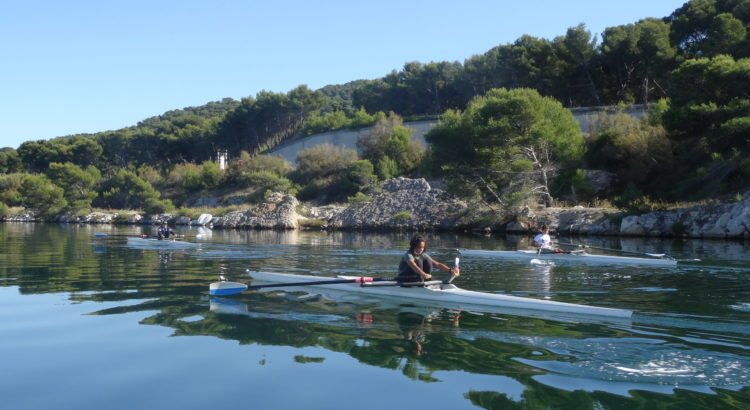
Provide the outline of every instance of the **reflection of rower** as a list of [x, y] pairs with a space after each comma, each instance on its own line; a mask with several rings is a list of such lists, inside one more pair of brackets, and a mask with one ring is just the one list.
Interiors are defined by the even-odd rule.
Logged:
[[549, 234], [549, 228], [546, 224], [542, 225], [541, 232], [535, 236], [532, 242], [533, 246], [538, 247], [538, 253], [567, 253], [559, 248], [553, 248], [551, 244], [551, 238]]
[[[423, 352], [423, 346], [427, 339], [427, 334], [431, 332], [432, 325], [432, 321], [441, 318], [442, 314], [441, 312], [434, 311], [426, 315], [407, 311], [402, 311], [398, 313], [398, 323], [403, 333], [405, 339], [411, 342], [414, 348], [413, 353], [417, 356], [421, 356]], [[452, 326], [458, 327], [460, 319], [461, 311], [450, 311], [449, 316]]]

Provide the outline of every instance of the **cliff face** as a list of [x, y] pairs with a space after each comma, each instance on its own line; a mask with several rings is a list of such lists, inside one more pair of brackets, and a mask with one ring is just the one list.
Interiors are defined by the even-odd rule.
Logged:
[[461, 219], [466, 212], [467, 206], [464, 202], [450, 198], [443, 190], [433, 189], [425, 179], [417, 179], [395, 178], [385, 182], [382, 187], [384, 192], [375, 196], [371, 201], [354, 205], [345, 209], [331, 218], [328, 225], [334, 229], [410, 230], [452, 230], [459, 229], [462, 225]]

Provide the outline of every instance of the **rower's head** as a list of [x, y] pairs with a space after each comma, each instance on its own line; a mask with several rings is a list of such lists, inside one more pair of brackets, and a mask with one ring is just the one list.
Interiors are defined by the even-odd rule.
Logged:
[[426, 242], [421, 235], [415, 235], [410, 241], [410, 245], [409, 252], [418, 255], [424, 253], [426, 249]]
[[543, 224], [541, 228], [541, 232], [546, 233], [550, 232], [549, 231], [549, 229], [548, 225], [544, 224]]
[[167, 221], [163, 221], [162, 226], [166, 227], [168, 226], [168, 222]]

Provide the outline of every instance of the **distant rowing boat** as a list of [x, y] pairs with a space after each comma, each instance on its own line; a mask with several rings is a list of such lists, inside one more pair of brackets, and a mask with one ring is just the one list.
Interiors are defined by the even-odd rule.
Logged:
[[[401, 287], [395, 281], [383, 280], [375, 281], [371, 278], [360, 278], [352, 276], [340, 276], [336, 278], [269, 272], [248, 271], [248, 274], [257, 282], [274, 282], [276, 286], [283, 287], [285, 283], [291, 286], [306, 285], [346, 291], [356, 294], [365, 294], [375, 296], [396, 297], [403, 301], [415, 300], [445, 303], [467, 309], [487, 307], [509, 308], [515, 310], [549, 312], [555, 314], [566, 314], [628, 319], [633, 315], [629, 310], [591, 306], [514, 296], [504, 294], [479, 292], [462, 289], [452, 284], [439, 281], [430, 281], [421, 286]], [[235, 282], [222, 281], [211, 284], [209, 294], [219, 296], [237, 293], [249, 288], [247, 285]]]
[[593, 254], [578, 250], [567, 253], [539, 253], [534, 250], [501, 251], [479, 250], [469, 250], [463, 249], [458, 252], [463, 256], [494, 257], [502, 258], [532, 260], [530, 259], [551, 260], [559, 262], [567, 262], [591, 264], [613, 264], [636, 265], [667, 266], [676, 266], [677, 262], [675, 259], [668, 257], [653, 257], [649, 258], [641, 257], [628, 257], [607, 255]]
[[160, 240], [155, 238], [127, 237], [127, 244], [132, 245], [147, 247], [177, 249], [191, 248], [199, 246], [201, 244], [190, 242], [182, 241], [174, 239], [164, 239]]

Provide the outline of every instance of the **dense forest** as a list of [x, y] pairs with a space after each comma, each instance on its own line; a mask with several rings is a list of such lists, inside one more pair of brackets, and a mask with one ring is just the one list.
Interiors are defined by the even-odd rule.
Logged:
[[[293, 193], [301, 199], [322, 202], [356, 201], [367, 197], [382, 179], [401, 175], [443, 178], [453, 194], [477, 200], [490, 206], [511, 207], [529, 199], [545, 203], [609, 201], [619, 206], [645, 210], [664, 202], [732, 198], [750, 186], [750, 0], [691, 0], [665, 18], [647, 18], [631, 24], [607, 28], [597, 39], [582, 24], [551, 40], [526, 35], [460, 62], [410, 62], [379, 79], [368, 79], [311, 90], [304, 84], [286, 93], [261, 92], [238, 101], [230, 99], [167, 112], [119, 130], [26, 142], [17, 148], [0, 149], [0, 217], [15, 205], [32, 209], [44, 217], [89, 211], [91, 207], [142, 210], [153, 214], [191, 205], [199, 195], [245, 189], [259, 197], [270, 190]], [[325, 145], [300, 152], [296, 167], [265, 153], [286, 139], [329, 130], [370, 126], [372, 131], [358, 141], [359, 153]], [[639, 120], [624, 114], [602, 115], [584, 136], [567, 108], [590, 106], [618, 106], [641, 103], [649, 107], [649, 117]], [[426, 137], [429, 149], [412, 141], [404, 120], [439, 117], [440, 122]], [[226, 150], [231, 160], [226, 171], [219, 170], [215, 153]], [[609, 182], [603, 189], [592, 182], [592, 175], [606, 175]]]

